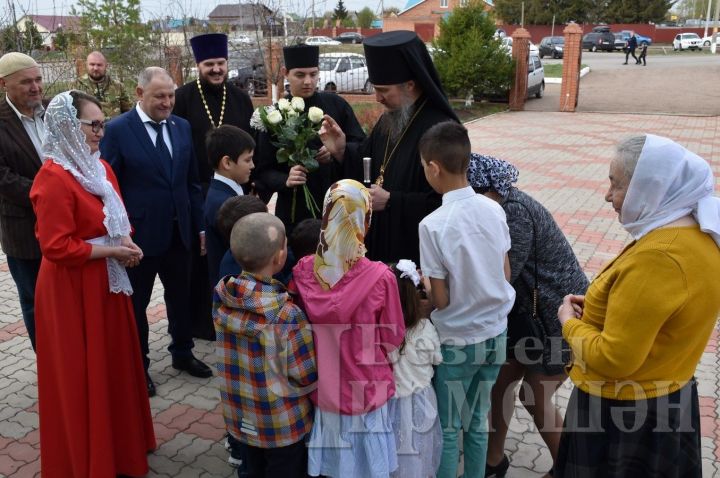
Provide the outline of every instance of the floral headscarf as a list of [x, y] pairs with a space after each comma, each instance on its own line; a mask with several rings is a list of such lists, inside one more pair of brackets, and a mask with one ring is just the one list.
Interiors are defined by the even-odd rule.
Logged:
[[358, 260], [365, 256], [366, 250], [364, 239], [370, 225], [371, 217], [371, 202], [369, 192], [362, 184], [354, 180], [344, 179], [333, 184], [325, 194], [320, 239], [314, 260], [314, 273], [316, 278], [325, 291], [331, 289]]
[[493, 189], [505, 199], [513, 186], [512, 186], [518, 179], [519, 173], [516, 167], [506, 161], [490, 156], [475, 153], [471, 153], [467, 176], [469, 182], [472, 187]]

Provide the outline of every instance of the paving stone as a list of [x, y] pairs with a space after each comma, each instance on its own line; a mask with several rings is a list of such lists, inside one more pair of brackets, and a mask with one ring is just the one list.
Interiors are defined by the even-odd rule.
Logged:
[[19, 412], [14, 416], [8, 419], [10, 421], [15, 422], [23, 426], [32, 430], [39, 428], [39, 417], [38, 413], [28, 412], [23, 410]]
[[[197, 457], [205, 453], [214, 445], [215, 441], [197, 437], [195, 437], [189, 445], [183, 448], [179, 449], [176, 455], [171, 458], [175, 461], [181, 461], [188, 464], [193, 463]], [[195, 436], [186, 432], [185, 434], [189, 436]]]
[[178, 433], [173, 439], [162, 445], [154, 452], [154, 454], [164, 456], [173, 459], [177, 455], [180, 450], [189, 446], [195, 438], [194, 436], [183, 433]]

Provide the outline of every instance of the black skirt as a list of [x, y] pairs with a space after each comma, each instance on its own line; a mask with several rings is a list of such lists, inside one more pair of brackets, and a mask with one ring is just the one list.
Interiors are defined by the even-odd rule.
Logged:
[[685, 386], [671, 394], [646, 400], [610, 400], [591, 395], [577, 388], [573, 390], [568, 405], [554, 476], [565, 478], [693, 478], [702, 476], [699, 401], [694, 377]]

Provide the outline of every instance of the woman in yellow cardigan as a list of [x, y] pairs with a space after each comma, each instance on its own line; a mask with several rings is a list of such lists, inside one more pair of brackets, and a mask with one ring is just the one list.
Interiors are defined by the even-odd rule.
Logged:
[[570, 398], [554, 476], [586, 478], [601, 477], [698, 477], [702, 476], [699, 408], [696, 384], [693, 375], [720, 311], [720, 198], [712, 196], [715, 183], [710, 166], [706, 161], [669, 139], [651, 135], [628, 138], [617, 146], [617, 154], [610, 166], [610, 186], [605, 198], [618, 213], [620, 222], [635, 240], [601, 271], [591, 284], [585, 296], [566, 296], [558, 312], [564, 335], [575, 355], [569, 377], [576, 386]]

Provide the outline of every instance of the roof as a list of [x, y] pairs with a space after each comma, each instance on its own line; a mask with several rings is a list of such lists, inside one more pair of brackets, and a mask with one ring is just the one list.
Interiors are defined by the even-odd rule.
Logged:
[[254, 11], [258, 8], [265, 9], [266, 12], [271, 12], [271, 10], [261, 4], [243, 3], [236, 3], [234, 4], [221, 4], [216, 6], [208, 15], [208, 19], [227, 18], [246, 18], [250, 24], [254, 19]]
[[29, 19], [50, 32], [55, 32], [58, 28], [62, 27], [65, 29], [77, 29], [80, 25], [80, 17], [76, 16], [65, 16], [43, 15], [26, 15], [20, 19], [20, 23], [24, 19]]
[[[414, 7], [422, 3], [427, 0], [407, 0], [407, 2], [404, 7], [399, 13], [401, 14]], [[494, 0], [483, 0], [486, 4], [490, 6], [494, 6]]]

